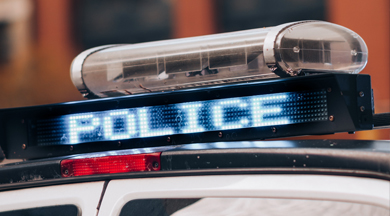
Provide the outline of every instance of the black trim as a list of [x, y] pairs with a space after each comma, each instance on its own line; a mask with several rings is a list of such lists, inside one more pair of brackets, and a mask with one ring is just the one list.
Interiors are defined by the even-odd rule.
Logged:
[[311, 174], [324, 175], [347, 176], [362, 177], [387, 180], [390, 181], [390, 175], [377, 172], [364, 171], [358, 170], [326, 169], [302, 168], [248, 168], [246, 169], [221, 169], [199, 170], [165, 171], [151, 172], [118, 174], [104, 175], [90, 176], [67, 178], [55, 179], [43, 181], [38, 181], [28, 182], [0, 185], [0, 191], [4, 191], [28, 188], [57, 185], [77, 183], [101, 181], [120, 179], [152, 178], [163, 177], [199, 176], [208, 175], [236, 175], [269, 174], [300, 174], [307, 175]]
[[[390, 180], [390, 141], [333, 140], [283, 140], [278, 141], [236, 142], [189, 144], [190, 145], [172, 146], [163, 150], [157, 147], [154, 151], [162, 152], [161, 157], [161, 171], [130, 173], [125, 173], [62, 178], [60, 174], [60, 161], [67, 158], [74, 158], [70, 156], [58, 158], [24, 162], [0, 166], [0, 191], [52, 185], [120, 179], [186, 176], [211, 175], [263, 174], [311, 174], [353, 176]], [[42, 178], [22, 178], [28, 174], [41, 173]], [[14, 183], [9, 183], [12, 178]]]
[[52, 160], [46, 160], [39, 161], [35, 161], [23, 162], [12, 164], [7, 164], [3, 166], [0, 166], [0, 184], [14, 183], [21, 182], [37, 181], [49, 179], [61, 178], [60, 165], [60, 160], [56, 159]]
[[367, 152], [361, 151], [322, 149], [314, 149], [304, 148], [302, 149], [235, 149], [217, 150], [181, 151], [163, 152], [161, 156], [161, 162], [162, 170], [168, 171], [181, 170], [213, 169], [252, 168], [291, 168], [336, 169], [341, 169], [368, 171], [389, 174], [390, 168], [390, 153]]
[[[98, 212], [99, 212], [102, 201], [108, 185], [109, 181], [110, 180], [106, 180], [104, 183], [100, 198], [98, 204], [98, 206], [96, 208]], [[98, 215], [98, 214], [99, 213], [95, 214]]]
[[374, 127], [378, 128], [382, 127], [386, 127], [389, 128], [390, 126], [390, 113], [381, 113], [379, 114], [374, 114], [373, 118], [374, 126]]

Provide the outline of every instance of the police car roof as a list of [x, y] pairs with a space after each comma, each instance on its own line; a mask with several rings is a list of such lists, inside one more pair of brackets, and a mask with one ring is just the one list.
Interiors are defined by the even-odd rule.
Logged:
[[[207, 143], [123, 150], [83, 154], [27, 161], [4, 165], [0, 166], [0, 191], [24, 188], [80, 182], [129, 178], [137, 178], [179, 176], [209, 175], [246, 174], [314, 174], [356, 176], [390, 180], [390, 141], [335, 140], [283, 140], [281, 141], [226, 142]], [[155, 152], [161, 152], [159, 170], [157, 171], [132, 172], [105, 174], [65, 177], [61, 175], [61, 161], [69, 160], [113, 157], [127, 155], [137, 155]]]

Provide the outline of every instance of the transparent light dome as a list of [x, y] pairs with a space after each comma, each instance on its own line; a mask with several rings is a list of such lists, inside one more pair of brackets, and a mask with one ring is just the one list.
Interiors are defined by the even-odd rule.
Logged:
[[362, 38], [352, 31], [339, 25], [321, 21], [301, 21], [272, 27], [203, 36], [126, 45], [110, 45], [89, 49], [77, 56], [72, 63], [71, 72], [72, 81], [82, 94], [87, 97], [102, 97], [126, 95], [148, 92], [166, 91], [239, 82], [246, 82], [282, 76], [295, 76], [300, 74], [302, 70], [317, 72], [336, 72], [357, 73], [363, 69], [367, 61], [367, 48]]
[[[289, 75], [293, 76], [298, 74], [302, 70], [306, 70], [316, 72], [340, 72], [356, 74], [363, 70], [367, 62], [368, 52], [366, 45], [362, 38], [354, 32], [344, 27], [332, 23], [316, 21], [306, 21], [284, 27], [278, 26], [272, 29], [264, 45], [267, 65], [274, 70], [279, 70], [279, 75]], [[267, 54], [270, 58], [267, 62]]]

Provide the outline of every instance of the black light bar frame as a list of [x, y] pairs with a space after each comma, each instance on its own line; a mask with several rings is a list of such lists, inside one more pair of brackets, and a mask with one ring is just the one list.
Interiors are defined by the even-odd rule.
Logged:
[[[24, 159], [43, 158], [91, 152], [160, 146], [182, 144], [227, 141], [259, 140], [304, 135], [310, 135], [331, 134], [339, 132], [352, 132], [362, 130], [369, 130], [373, 128], [373, 117], [374, 109], [370, 77], [369, 75], [337, 74], [322, 74], [299, 77], [266, 80], [248, 83], [242, 83], [168, 92], [139, 94], [114, 98], [100, 99], [30, 107], [7, 109], [0, 111], [0, 144], [7, 159], [23, 158]], [[35, 146], [29, 127], [29, 119], [44, 118], [52, 118], [64, 115], [107, 110], [163, 105], [196, 101], [203, 101], [219, 99], [277, 93], [306, 91], [323, 89], [327, 90], [328, 121], [298, 123], [286, 125], [268, 126], [253, 128], [247, 128], [219, 131], [214, 131], [191, 134], [179, 134], [154, 137], [84, 143], [68, 145]]]

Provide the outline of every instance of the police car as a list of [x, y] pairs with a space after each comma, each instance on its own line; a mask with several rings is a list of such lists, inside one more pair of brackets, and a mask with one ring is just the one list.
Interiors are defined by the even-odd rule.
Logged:
[[90, 100], [40, 106], [0, 110], [0, 143], [7, 162], [16, 159], [24, 161], [0, 165], [0, 216], [17, 215], [390, 215], [390, 146], [388, 141], [324, 140], [267, 140], [275, 138], [370, 130], [390, 125], [389, 114], [374, 114], [374, 109], [370, 76], [359, 73], [367, 63], [367, 48], [362, 38], [349, 29], [323, 21], [301, 21], [273, 27], [197, 37], [128, 45], [111, 45], [90, 49], [76, 57], [71, 67], [71, 78], [81, 93]]

